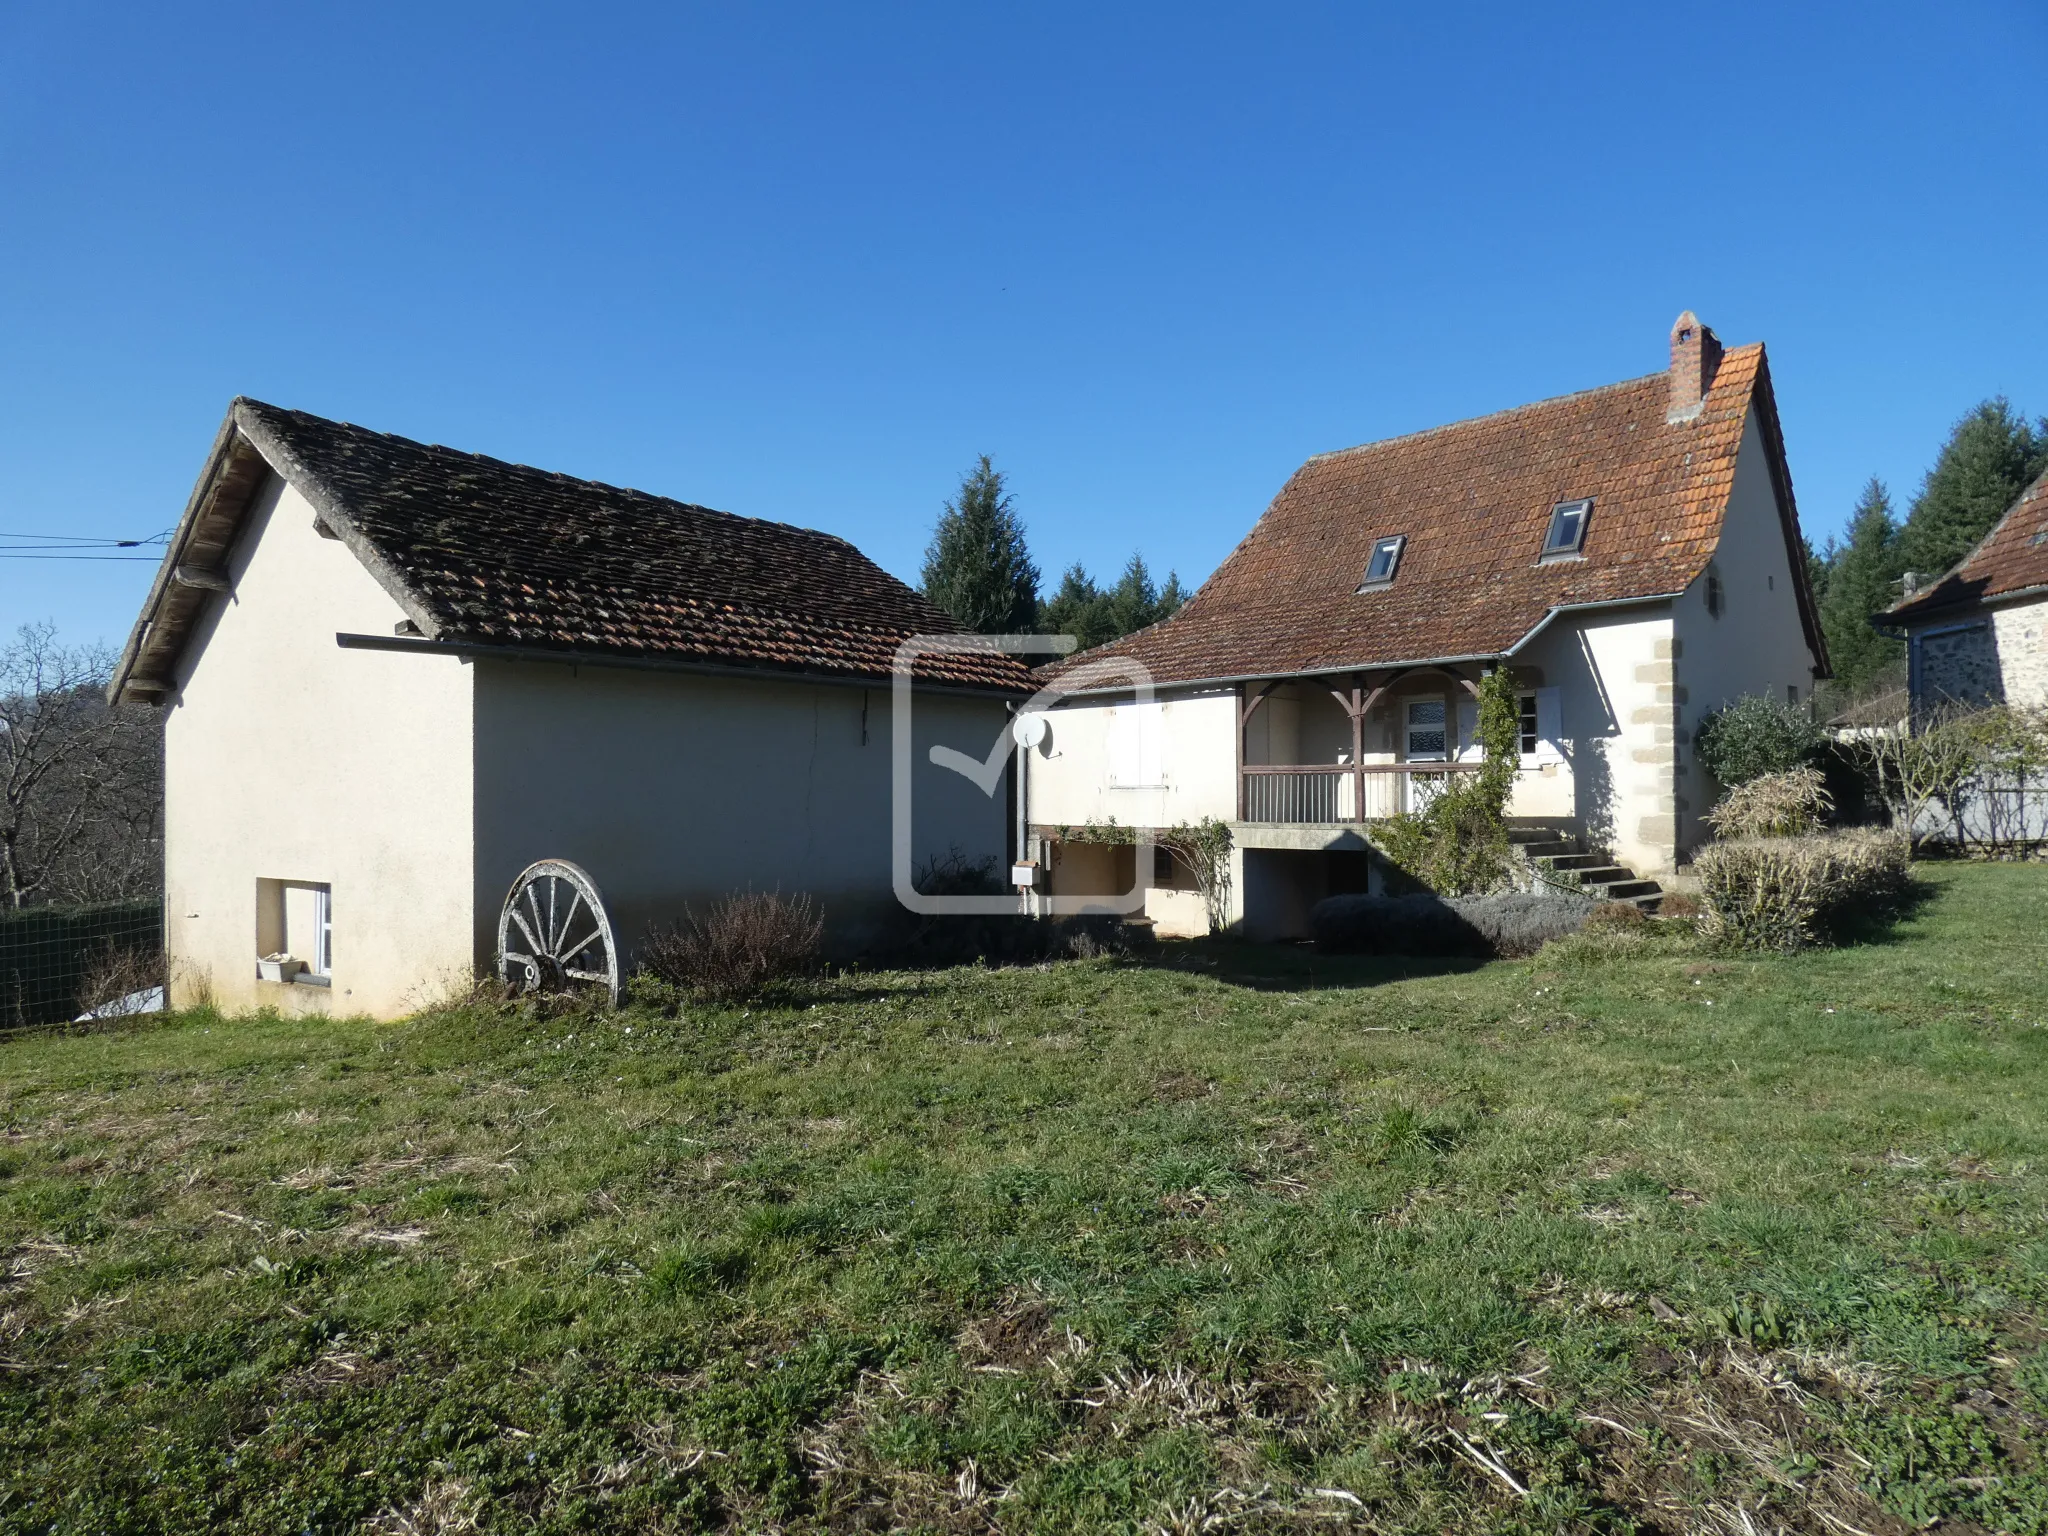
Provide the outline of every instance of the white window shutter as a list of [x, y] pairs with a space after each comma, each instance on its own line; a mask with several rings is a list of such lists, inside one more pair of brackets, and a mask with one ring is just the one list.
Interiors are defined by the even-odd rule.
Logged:
[[1160, 704], [1117, 706], [1111, 710], [1108, 737], [1108, 777], [1111, 786], [1125, 788], [1158, 786], [1162, 783], [1163, 727]]
[[1557, 762], [1563, 759], [1560, 713], [1559, 688], [1552, 686], [1535, 689], [1538, 742], [1535, 760], [1539, 762]]
[[1461, 762], [1476, 763], [1484, 760], [1484, 749], [1477, 739], [1478, 706], [1475, 700], [1467, 698], [1458, 701], [1456, 710], [1458, 750], [1456, 760]]

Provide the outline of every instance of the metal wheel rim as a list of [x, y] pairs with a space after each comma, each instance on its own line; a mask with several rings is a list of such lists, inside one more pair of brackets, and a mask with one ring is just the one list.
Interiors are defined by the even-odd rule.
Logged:
[[587, 872], [565, 859], [534, 862], [514, 881], [500, 912], [497, 953], [499, 979], [521, 994], [602, 988], [610, 1005], [617, 1006], [620, 989], [620, 967], [615, 936], [601, 893]]

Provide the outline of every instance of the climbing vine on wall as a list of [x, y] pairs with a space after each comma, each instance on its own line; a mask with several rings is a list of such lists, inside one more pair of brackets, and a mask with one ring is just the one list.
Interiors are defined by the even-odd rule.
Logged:
[[[1232, 835], [1228, 824], [1211, 816], [1197, 823], [1180, 823], [1171, 827], [1150, 829], [1150, 841], [1168, 850], [1177, 864], [1188, 870], [1201, 894], [1211, 932], [1222, 933], [1229, 923]], [[1114, 819], [1059, 828], [1057, 836], [1062, 841], [1120, 846], [1136, 844], [1140, 838], [1140, 828], [1121, 826]]]
[[1480, 682], [1476, 734], [1485, 756], [1477, 772], [1448, 774], [1444, 785], [1422, 811], [1391, 816], [1374, 827], [1372, 838], [1389, 861], [1417, 884], [1447, 896], [1491, 891], [1507, 882], [1511, 862], [1505, 812], [1519, 766], [1519, 714], [1515, 683], [1507, 667], [1497, 667]]

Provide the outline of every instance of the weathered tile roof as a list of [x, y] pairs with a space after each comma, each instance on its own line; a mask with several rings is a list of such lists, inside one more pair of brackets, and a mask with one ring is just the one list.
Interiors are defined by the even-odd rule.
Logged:
[[1880, 616], [1884, 623], [1904, 626], [1933, 620], [2002, 598], [2038, 591], [2048, 592], [2048, 472], [2027, 487], [1994, 526], [1961, 563], [1931, 587], [1925, 588]]
[[[236, 400], [187, 524], [206, 508], [208, 479], [223, 480], [219, 465], [251, 451], [305, 494], [334, 533], [355, 550], [430, 640], [463, 645], [545, 650], [859, 678], [889, 679], [898, 643], [912, 634], [957, 632], [952, 619], [840, 538], [422, 443], [246, 399]], [[1030, 686], [1019, 660], [991, 653], [924, 657], [914, 675], [928, 683], [1012, 689]], [[212, 557], [223, 562], [232, 533], [215, 533]], [[175, 538], [166, 571], [191, 557]], [[262, 477], [243, 472], [243, 497]]]
[[[1398, 663], [1506, 654], [1559, 606], [1621, 602], [1684, 590], [1715, 553], [1746, 421], [1760, 411], [1793, 552], [1799, 544], [1762, 347], [1727, 349], [1696, 416], [1670, 423], [1671, 377], [1663, 373], [1313, 458], [1296, 472], [1242, 542], [1178, 615], [1085, 655], [1092, 660], [1120, 655], [1142, 662], [1159, 682], [1187, 682], [1361, 669]], [[1580, 559], [1538, 563], [1554, 505], [1586, 497], [1595, 500]], [[1406, 534], [1396, 579], [1386, 588], [1357, 591], [1374, 541]], [[1817, 658], [1824, 654], [1809, 612], [1808, 637]]]

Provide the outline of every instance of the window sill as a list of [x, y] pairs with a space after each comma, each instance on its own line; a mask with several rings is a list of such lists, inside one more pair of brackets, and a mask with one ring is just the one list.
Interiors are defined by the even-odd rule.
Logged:
[[1538, 565], [1549, 565], [1567, 563], [1583, 563], [1587, 558], [1582, 550], [1539, 555]]
[[323, 990], [331, 990], [332, 982], [330, 976], [316, 976], [301, 972], [288, 981], [274, 980], [258, 976], [259, 985], [271, 985], [285, 987], [308, 987]]

